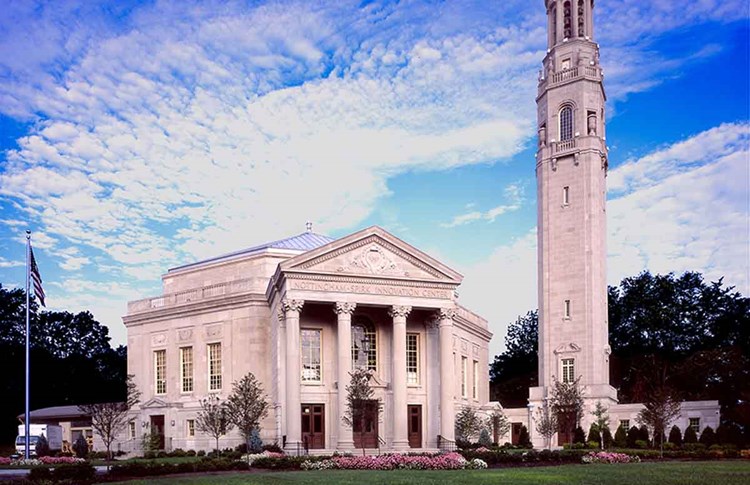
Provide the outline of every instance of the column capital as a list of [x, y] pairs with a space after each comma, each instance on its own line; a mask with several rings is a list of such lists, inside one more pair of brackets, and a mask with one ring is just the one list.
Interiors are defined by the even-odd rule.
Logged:
[[284, 299], [281, 303], [282, 312], [286, 313], [291, 311], [294, 312], [300, 312], [304, 304], [304, 300]]
[[406, 318], [412, 310], [412, 306], [393, 305], [389, 311], [389, 315], [393, 318]]
[[437, 317], [440, 321], [440, 323], [447, 320], [452, 321], [455, 317], [457, 312], [455, 308], [439, 308], [436, 313]]
[[334, 313], [338, 315], [346, 314], [351, 315], [354, 311], [356, 307], [356, 303], [344, 302], [336, 302], [334, 306]]

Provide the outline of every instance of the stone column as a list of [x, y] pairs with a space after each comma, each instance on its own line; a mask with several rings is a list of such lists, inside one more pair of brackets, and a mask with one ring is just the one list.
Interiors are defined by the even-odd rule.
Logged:
[[282, 309], [284, 313], [286, 332], [286, 404], [286, 444], [285, 451], [297, 454], [298, 446], [301, 441], [301, 421], [300, 382], [301, 375], [300, 368], [300, 331], [299, 320], [301, 310], [304, 304], [304, 300], [282, 300]]
[[351, 317], [353, 312], [356, 307], [356, 303], [340, 302], [336, 302], [334, 310], [338, 317], [337, 338], [337, 369], [338, 377], [337, 382], [338, 390], [338, 425], [337, 450], [347, 450], [355, 448], [352, 436], [352, 430], [345, 425], [342, 419], [346, 410], [347, 402], [346, 386], [350, 383], [350, 372], [352, 368], [351, 331]]
[[406, 346], [406, 319], [411, 310], [411, 306], [393, 306], [388, 314], [393, 318], [392, 365], [392, 376], [391, 381], [393, 396], [393, 438], [392, 445], [394, 450], [405, 450], [409, 448], [408, 438], [407, 395]]
[[455, 440], [454, 413], [454, 395], [455, 387], [453, 363], [453, 319], [455, 315], [455, 310], [451, 308], [440, 309], [438, 314], [439, 322], [440, 364], [440, 435], [444, 438], [450, 440]]

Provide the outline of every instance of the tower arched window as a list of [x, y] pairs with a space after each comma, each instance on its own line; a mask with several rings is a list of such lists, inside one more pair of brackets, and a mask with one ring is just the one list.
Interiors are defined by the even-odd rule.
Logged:
[[574, 130], [573, 121], [573, 109], [570, 105], [565, 105], [560, 111], [559, 117], [560, 137], [560, 141], [567, 141], [572, 139]]
[[578, 26], [578, 37], [585, 37], [585, 17], [584, 4], [584, 0], [578, 0], [578, 10], [577, 8], [578, 14], [577, 18]]
[[563, 23], [564, 31], [564, 38], [572, 38], [572, 27], [573, 29], [572, 20], [572, 9], [570, 0], [564, 3], [564, 25]]
[[352, 341], [351, 345], [352, 357], [352, 361], [354, 368], [364, 368], [371, 371], [377, 371], [377, 340], [374, 326], [370, 320], [363, 316], [359, 316], [354, 318], [351, 329], [351, 335]]
[[555, 3], [551, 8], [550, 14], [551, 18], [552, 41], [552, 46], [558, 42], [557, 35], [558, 30], [557, 29], [557, 7]]

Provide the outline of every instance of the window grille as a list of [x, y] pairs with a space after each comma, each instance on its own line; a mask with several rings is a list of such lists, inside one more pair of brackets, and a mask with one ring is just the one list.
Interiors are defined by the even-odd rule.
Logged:
[[155, 380], [155, 390], [156, 394], [166, 394], [166, 350], [158, 350], [154, 352]]
[[221, 343], [213, 343], [208, 345], [209, 380], [209, 391], [222, 390], [222, 354]]
[[301, 380], [304, 382], [319, 382], [322, 380], [321, 351], [321, 330], [317, 329], [301, 329], [301, 336], [302, 369]]
[[574, 359], [562, 359], [562, 367], [563, 383], [571, 383], [575, 381], [574, 373], [575, 375], [574, 369]]
[[407, 384], [415, 385], [419, 384], [419, 334], [411, 333], [407, 334], [406, 351], [407, 375]]
[[185, 393], [193, 392], [194, 381], [193, 376], [193, 351], [192, 347], [180, 347], [181, 391]]
[[355, 368], [365, 368], [373, 372], [377, 372], [377, 336], [373, 324], [364, 318], [359, 318], [352, 326], [352, 363]]
[[573, 139], [573, 110], [571, 106], [566, 106], [561, 109], [560, 114], [560, 141], [568, 141]]

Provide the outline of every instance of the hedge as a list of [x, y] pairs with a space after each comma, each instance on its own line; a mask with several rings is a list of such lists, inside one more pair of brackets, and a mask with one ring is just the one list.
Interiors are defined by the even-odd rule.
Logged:
[[163, 475], [181, 473], [188, 473], [222, 471], [245, 470], [249, 469], [248, 463], [240, 461], [223, 458], [206, 458], [198, 461], [181, 463], [136, 462], [113, 465], [110, 469], [108, 475], [112, 477], [142, 477]]

